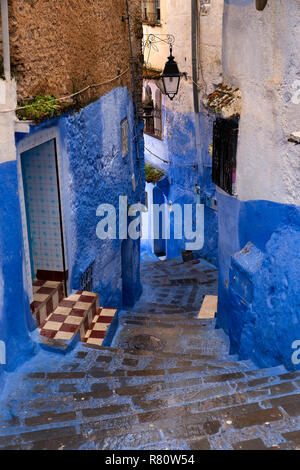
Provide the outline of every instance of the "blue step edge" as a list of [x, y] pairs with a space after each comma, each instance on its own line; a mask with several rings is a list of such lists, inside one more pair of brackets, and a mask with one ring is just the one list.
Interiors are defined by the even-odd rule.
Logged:
[[75, 348], [75, 347], [80, 341], [80, 337], [78, 332], [70, 341], [63, 340], [47, 339], [46, 337], [42, 337], [37, 329], [30, 334], [32, 339], [40, 348], [50, 352], [53, 352], [65, 355]]
[[119, 314], [121, 311], [122, 310], [117, 310], [111, 323], [108, 329], [102, 344], [102, 346], [107, 347], [111, 347], [111, 345], [115, 336], [117, 330], [119, 326]]

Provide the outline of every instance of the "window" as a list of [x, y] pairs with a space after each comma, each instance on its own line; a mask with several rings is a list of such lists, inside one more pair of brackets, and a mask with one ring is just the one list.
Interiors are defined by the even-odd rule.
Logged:
[[160, 25], [161, 16], [160, 5], [160, 0], [142, 0], [143, 16], [143, 22], [147, 24], [154, 25]]
[[93, 261], [85, 271], [85, 272], [82, 273], [81, 278], [81, 289], [82, 291], [93, 292], [93, 271], [95, 262]]
[[264, 10], [264, 9], [266, 6], [268, 2], [268, 0], [256, 0], [256, 9], [260, 11]]
[[153, 101], [151, 86], [147, 85], [145, 89], [143, 106], [144, 112], [145, 126], [144, 130], [146, 134], [153, 136], [153, 137], [162, 138], [162, 94], [158, 87], [155, 91], [155, 96]]
[[212, 174], [213, 182], [218, 186], [229, 194], [233, 196], [236, 180], [236, 160], [238, 137], [238, 128], [239, 122], [238, 118], [232, 119], [227, 119], [219, 118], [214, 122], [213, 139], [213, 165]]
[[129, 120], [125, 119], [121, 122], [121, 138], [122, 154], [123, 159], [128, 153], [128, 121]]

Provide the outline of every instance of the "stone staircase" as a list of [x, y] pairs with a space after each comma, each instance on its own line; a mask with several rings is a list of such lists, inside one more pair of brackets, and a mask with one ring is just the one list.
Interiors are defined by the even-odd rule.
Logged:
[[[1, 401], [0, 449], [210, 449], [245, 449], [249, 448], [294, 449], [300, 444], [300, 372], [287, 373], [282, 366], [258, 371], [249, 361], [237, 361], [229, 357], [220, 359], [220, 349], [205, 355], [198, 348], [175, 352], [166, 348], [161, 351], [143, 350], [140, 342], [138, 349], [105, 348], [80, 344], [68, 357], [52, 357], [46, 368], [36, 359], [35, 364], [31, 364], [31, 371], [20, 371], [6, 391], [9, 399]], [[120, 320], [123, 324], [118, 341], [122, 341], [129, 322], [134, 322], [133, 329], [138, 325], [152, 337], [158, 323], [161, 331], [176, 330], [183, 336], [188, 334], [196, 337], [208, 334], [217, 345], [222, 343], [222, 333], [213, 329], [214, 321], [189, 320], [187, 325], [174, 322], [173, 318], [150, 321], [149, 316], [134, 316], [132, 321], [127, 314]]]
[[[178, 284], [174, 289], [173, 301], [169, 292], [164, 298], [165, 303], [160, 303], [161, 284], [153, 287], [150, 267], [147, 271], [151, 294], [146, 281], [143, 298], [133, 310], [119, 312], [119, 326], [111, 348], [80, 343], [66, 355], [41, 350], [34, 358], [13, 374], [7, 382], [0, 405], [0, 449], [94, 449], [98, 450], [147, 449], [205, 450], [210, 449], [300, 449], [300, 372], [288, 372], [282, 367], [259, 369], [250, 361], [240, 361], [229, 353], [228, 339], [222, 330], [215, 330], [215, 319], [196, 319], [199, 308], [197, 293], [194, 302], [187, 302], [185, 296], [191, 296], [191, 292], [185, 292], [182, 301], [178, 300]], [[153, 269], [156, 277], [160, 264], [167, 284], [166, 266], [174, 265], [157, 263]], [[187, 268], [175, 264], [178, 275]], [[199, 270], [199, 283], [201, 283], [201, 269], [207, 269], [203, 265]]]

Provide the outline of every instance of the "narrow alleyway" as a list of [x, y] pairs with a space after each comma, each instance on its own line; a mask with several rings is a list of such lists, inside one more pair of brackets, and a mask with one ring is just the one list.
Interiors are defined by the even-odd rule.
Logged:
[[146, 262], [141, 266], [144, 289], [142, 298], [132, 311], [124, 311], [119, 314], [119, 327], [111, 348], [80, 344], [67, 356], [42, 351], [13, 375], [7, 384], [1, 407], [0, 448], [11, 449], [204, 449], [296, 449], [300, 444], [300, 398], [299, 394], [300, 372], [287, 373], [283, 367], [259, 370], [249, 361], [238, 361], [236, 357], [230, 356], [227, 337], [222, 330], [214, 330], [215, 319], [197, 319], [204, 294], [216, 295], [217, 271], [205, 261], [195, 265], [176, 259], [159, 262]]

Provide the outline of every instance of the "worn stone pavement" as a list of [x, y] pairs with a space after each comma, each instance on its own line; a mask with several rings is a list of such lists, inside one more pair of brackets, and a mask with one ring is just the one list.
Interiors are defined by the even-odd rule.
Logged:
[[217, 294], [217, 271], [204, 261], [197, 265], [185, 264], [177, 259], [160, 262], [146, 262], [141, 266], [145, 293], [132, 311], [121, 311], [119, 317], [120, 324], [111, 348], [89, 347], [81, 343], [67, 356], [42, 351], [11, 376], [2, 395], [0, 422], [0, 449], [178, 449], [182, 450], [235, 449], [295, 449], [300, 446], [300, 372], [289, 373], [282, 367], [260, 370], [249, 361], [240, 361], [229, 353], [228, 339], [222, 330], [215, 330], [215, 320], [200, 320], [196, 318], [205, 294]]

